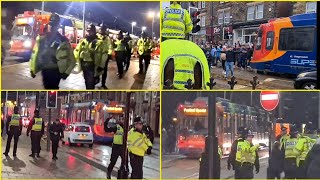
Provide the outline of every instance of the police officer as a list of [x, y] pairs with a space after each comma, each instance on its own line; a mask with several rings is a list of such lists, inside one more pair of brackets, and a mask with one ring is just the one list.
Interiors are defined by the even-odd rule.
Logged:
[[111, 39], [109, 36], [109, 31], [108, 33], [107, 27], [106, 25], [102, 23], [100, 26], [100, 33], [97, 34], [98, 38], [103, 42], [104, 51], [104, 55], [108, 56], [106, 57], [107, 59], [105, 63], [104, 70], [102, 76], [102, 88], [107, 89], [106, 85], [105, 85], [107, 77], [108, 65], [108, 63], [112, 56], [113, 46]]
[[180, 2], [174, 1], [169, 2], [171, 3], [170, 7], [165, 9], [163, 13], [163, 11], [161, 11], [161, 28], [162, 26], [161, 33], [161, 37], [162, 41], [166, 40], [167, 39], [184, 39], [186, 34], [191, 32], [193, 27], [193, 25], [189, 14], [187, 10], [186, 10], [181, 7]]
[[14, 114], [12, 114], [10, 118], [9, 116], [6, 125], [6, 131], [8, 135], [7, 143], [5, 151], [3, 154], [7, 157], [10, 150], [10, 146], [12, 138], [14, 138], [14, 143], [13, 156], [16, 157], [17, 148], [19, 137], [21, 134], [23, 125], [22, 123], [22, 119], [20, 116], [19, 111], [19, 109], [16, 105], [14, 108]]
[[132, 56], [132, 49], [134, 44], [133, 44], [134, 42], [132, 38], [131, 38], [129, 33], [126, 34], [128, 35], [124, 38], [124, 42], [125, 41], [127, 45], [126, 52], [126, 57], [125, 64], [126, 64], [125, 68], [126, 66], [125, 70], [127, 71], [129, 69], [131, 56]]
[[152, 144], [145, 134], [142, 132], [143, 124], [140, 117], [136, 117], [134, 120], [134, 128], [129, 131], [128, 134], [128, 138], [127, 142], [130, 159], [130, 164], [132, 169], [131, 178], [132, 179], [142, 179], [143, 177], [143, 160], [146, 152], [148, 153], [146, 154], [151, 154]]
[[102, 41], [98, 39], [96, 32], [96, 27], [92, 24], [90, 24], [87, 28], [87, 36], [83, 39], [79, 43], [74, 51], [74, 54], [76, 59], [81, 65], [82, 71], [83, 69], [83, 74], [85, 81], [86, 89], [95, 89], [95, 86], [97, 82], [97, 78], [103, 73], [107, 59], [105, 56], [104, 48], [103, 43]]
[[[250, 138], [253, 138], [252, 137], [251, 133], [248, 139], [249, 131], [247, 128], [243, 127], [239, 127], [238, 130], [238, 139], [235, 140], [232, 145], [230, 154], [228, 160], [228, 170], [230, 170], [232, 166], [235, 171], [235, 179], [246, 178], [253, 178], [253, 164], [257, 165], [256, 166], [256, 171], [259, 171], [259, 168], [256, 162], [257, 156], [256, 151], [258, 147], [259, 146], [253, 146], [250, 142]], [[252, 169], [252, 174], [251, 172]]]
[[210, 80], [210, 73], [206, 57], [200, 47], [191, 41], [174, 39], [170, 39], [165, 41], [161, 43], [162, 48], [160, 64], [163, 69], [161, 75], [161, 85], [164, 86], [166, 81], [170, 80], [173, 84], [172, 84], [175, 89], [179, 89], [183, 90], [187, 89], [185, 86], [190, 78], [193, 84], [193, 89], [209, 89], [208, 84]]
[[[297, 173], [298, 177], [296, 177], [301, 179], [306, 178], [306, 170], [307, 170], [304, 162], [308, 153], [311, 149], [314, 144], [315, 144], [316, 140], [317, 139], [312, 139], [304, 134], [298, 137], [298, 140], [294, 150], [297, 154], [297, 162], [298, 170], [299, 172]], [[314, 130], [306, 127], [305, 130], [306, 134], [312, 135]]]
[[[146, 33], [144, 32], [143, 31], [140, 39], [139, 39], [137, 43], [138, 47], [139, 61], [139, 74], [142, 74], [144, 69], [145, 69], [145, 72], [147, 72], [148, 67], [150, 63], [151, 58], [152, 44], [151, 40], [148, 38]], [[143, 59], [144, 61], [144, 68], [143, 65]]]
[[50, 135], [50, 139], [52, 142], [52, 158], [53, 160], [57, 160], [57, 152], [59, 144], [60, 139], [64, 137], [63, 128], [61, 124], [59, 119], [56, 119], [50, 127], [49, 129]]
[[123, 77], [123, 73], [124, 69], [123, 65], [126, 59], [126, 51], [127, 51], [126, 47], [128, 47], [127, 43], [124, 40], [123, 31], [120, 31], [116, 40], [115, 41], [115, 57], [117, 64], [118, 72], [117, 74], [120, 79]]
[[[123, 150], [123, 135], [124, 131], [123, 127], [124, 123], [123, 119], [120, 118], [116, 126], [112, 127], [107, 126], [106, 131], [107, 132], [113, 132], [114, 134], [113, 140], [112, 151], [110, 160], [110, 164], [108, 165], [107, 172], [107, 178], [110, 179], [111, 179], [111, 173], [115, 164], [116, 164], [118, 157], [121, 156], [121, 161], [122, 165], [124, 163]], [[128, 171], [128, 164], [126, 164], [127, 169]]]
[[75, 66], [76, 62], [74, 56], [72, 52], [72, 48], [67, 38], [59, 33], [58, 30], [60, 27], [60, 17], [56, 14], [52, 14], [49, 21], [48, 32], [43, 36], [38, 36], [36, 41], [30, 61], [30, 72], [32, 77], [35, 78], [37, 73], [40, 71], [42, 72], [42, 76], [43, 84], [45, 89], [59, 89], [59, 85], [61, 78], [66, 79], [69, 75]]
[[41, 137], [42, 137], [44, 133], [44, 129], [45, 125], [43, 120], [40, 116], [39, 110], [36, 109], [34, 112], [34, 117], [30, 122], [27, 131], [27, 135], [28, 137], [31, 130], [31, 141], [32, 147], [31, 149], [32, 153], [28, 156], [33, 157], [35, 157], [36, 154], [39, 159], [40, 157], [39, 152], [40, 154], [40, 149]]
[[289, 137], [286, 140], [283, 147], [284, 149], [284, 166], [285, 178], [290, 179], [294, 179], [298, 177], [297, 157], [297, 154], [295, 150], [294, 150], [296, 145], [298, 141], [298, 137], [299, 133], [297, 128], [294, 126], [293, 125], [290, 129]]

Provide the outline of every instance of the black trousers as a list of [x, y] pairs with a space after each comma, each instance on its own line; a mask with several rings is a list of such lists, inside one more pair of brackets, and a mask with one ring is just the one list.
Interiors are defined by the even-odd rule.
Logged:
[[[148, 67], [150, 63], [151, 57], [151, 55], [139, 55], [139, 72], [143, 72], [143, 71], [145, 67], [145, 72], [147, 72]], [[144, 61], [144, 68], [143, 65], [143, 59]]]
[[59, 71], [59, 69], [45, 69], [43, 70], [42, 71], [42, 77], [43, 85], [45, 89], [56, 90], [60, 89], [59, 88], [59, 84], [61, 79], [61, 75]]
[[285, 177], [287, 179], [294, 179], [298, 177], [298, 173], [299, 173], [296, 163], [296, 159], [295, 158], [291, 158], [289, 159], [285, 159], [284, 163], [284, 167]]
[[130, 164], [132, 169], [131, 178], [132, 179], [143, 179], [143, 163], [144, 157], [142, 156], [138, 156], [131, 153], [129, 153], [130, 159]]
[[241, 165], [235, 165], [235, 179], [253, 179], [253, 164], [249, 163], [243, 163], [241, 167]]
[[40, 131], [33, 131], [32, 129], [31, 134], [31, 138], [32, 150], [31, 148], [32, 154], [39, 154], [40, 152], [40, 145], [42, 134]]
[[306, 162], [304, 160], [300, 160], [298, 169], [297, 178], [298, 179], [305, 179], [307, 175], [306, 176], [306, 172], [307, 170], [304, 162]]
[[268, 167], [267, 170], [267, 179], [277, 179], [275, 178], [280, 179], [280, 172], [281, 174], [280, 170], [276, 169], [272, 169]]
[[123, 66], [124, 61], [125, 63], [126, 57], [126, 52], [124, 51], [116, 51], [115, 53], [116, 63], [117, 61], [118, 74], [121, 75], [123, 74], [124, 67]]
[[12, 138], [14, 138], [14, 143], [13, 154], [15, 155], [17, 151], [17, 147], [19, 138], [19, 134], [17, 133], [9, 133], [8, 135], [6, 147], [5, 153], [7, 154], [9, 153], [11, 144]]
[[111, 55], [109, 55], [105, 65], [104, 71], [102, 75], [102, 85], [105, 85], [106, 83], [107, 76], [108, 70], [108, 62], [110, 61], [111, 57]]
[[128, 70], [130, 65], [131, 56], [132, 54], [131, 53], [131, 49], [127, 52], [126, 57], [126, 61], [125, 59], [126, 66], [126, 70]]
[[[124, 162], [123, 151], [123, 147], [124, 146], [120, 145], [113, 144], [112, 149], [111, 157], [110, 160], [110, 164], [108, 166], [107, 171], [111, 173], [114, 167], [114, 166], [116, 163], [119, 156], [121, 157], [121, 162], [122, 166]], [[128, 167], [128, 163], [126, 166], [127, 170], [129, 170]]]
[[86, 89], [95, 89], [95, 80], [94, 73], [95, 75], [94, 68], [94, 64], [92, 63], [82, 62], [81, 65], [83, 71], [83, 75], [85, 80]]
[[52, 143], [52, 153], [53, 157], [56, 157], [58, 148], [59, 146], [59, 138], [53, 138], [51, 139]]

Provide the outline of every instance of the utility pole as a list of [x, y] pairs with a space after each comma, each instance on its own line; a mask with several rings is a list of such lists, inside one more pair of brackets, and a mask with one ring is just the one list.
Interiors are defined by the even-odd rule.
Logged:
[[83, 15], [83, 39], [85, 36], [85, 31], [86, 33], [85, 28], [85, 0], [83, 3], [83, 13], [82, 11]]
[[44, 3], [46, 2], [42, 1], [41, 11], [43, 12], [44, 10]]

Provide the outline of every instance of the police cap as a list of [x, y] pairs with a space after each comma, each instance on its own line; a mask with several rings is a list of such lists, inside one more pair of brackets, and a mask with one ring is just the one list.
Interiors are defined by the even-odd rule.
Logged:
[[141, 117], [136, 117], [134, 120], [134, 124], [141, 123], [142, 123]]
[[60, 19], [59, 15], [56, 14], [56, 13], [52, 13], [54, 14], [51, 14], [49, 21], [49, 25], [55, 27], [60, 25]]
[[18, 106], [14, 106], [14, 111], [15, 113], [19, 112], [19, 107]]

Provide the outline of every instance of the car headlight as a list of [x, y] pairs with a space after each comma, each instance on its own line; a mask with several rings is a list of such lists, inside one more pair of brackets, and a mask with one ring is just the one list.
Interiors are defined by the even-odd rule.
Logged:
[[306, 73], [302, 73], [298, 75], [298, 78], [304, 77], [308, 74]]
[[31, 48], [32, 44], [33, 43], [29, 40], [25, 40], [27, 41], [24, 41], [23, 46], [26, 48]]
[[10, 41], [10, 46], [14, 45], [13, 44], [13, 41]]

